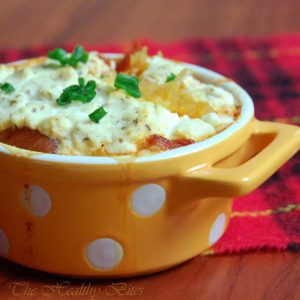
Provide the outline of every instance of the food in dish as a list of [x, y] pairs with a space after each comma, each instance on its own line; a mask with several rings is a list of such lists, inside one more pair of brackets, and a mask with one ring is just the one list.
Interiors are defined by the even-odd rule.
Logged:
[[209, 83], [194, 75], [190, 69], [180, 62], [164, 58], [162, 54], [149, 56], [145, 47], [134, 49], [121, 58], [110, 58], [96, 52], [86, 52], [80, 45], [70, 54], [59, 48], [49, 52], [48, 57], [37, 58], [10, 65], [0, 65], [0, 141], [18, 147], [36, 151], [69, 155], [116, 156], [121, 155], [147, 155], [201, 141], [222, 131], [239, 117], [240, 104], [229, 91], [216, 84]]

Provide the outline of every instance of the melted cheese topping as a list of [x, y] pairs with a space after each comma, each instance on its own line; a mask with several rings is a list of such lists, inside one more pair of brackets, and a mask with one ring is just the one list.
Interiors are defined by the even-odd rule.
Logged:
[[[207, 102], [214, 111], [191, 118], [188, 114], [182, 115], [148, 99], [142, 97], [138, 99], [130, 97], [125, 91], [114, 88], [115, 64], [103, 60], [96, 52], [91, 52], [87, 64], [80, 63], [76, 69], [69, 66], [61, 67], [52, 59], [35, 59], [19, 65], [0, 65], [0, 83], [8, 82], [14, 86], [15, 91], [9, 95], [0, 90], [0, 131], [14, 126], [19, 128], [26, 127], [37, 130], [43, 134], [56, 139], [59, 143], [58, 154], [77, 155], [111, 155], [136, 154], [142, 141], [154, 134], [170, 139], [185, 138], [200, 141], [221, 131], [234, 121], [238, 105], [232, 94], [221, 88], [195, 79], [190, 72], [186, 71], [182, 64], [157, 56], [149, 57], [147, 61], [148, 67], [140, 76], [140, 80], [147, 79], [160, 85], [164, 84], [169, 74], [182, 75], [182, 88], [186, 94], [190, 95], [195, 103]], [[77, 84], [79, 77], [84, 77], [85, 81], [94, 80], [97, 85], [95, 98], [90, 103], [73, 102], [66, 106], [59, 106], [55, 101], [66, 87]], [[108, 113], [99, 123], [95, 123], [90, 120], [88, 115], [102, 105]]]

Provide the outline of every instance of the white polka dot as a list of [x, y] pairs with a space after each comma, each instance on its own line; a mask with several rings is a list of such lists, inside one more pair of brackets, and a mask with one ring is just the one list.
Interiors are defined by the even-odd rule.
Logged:
[[3, 230], [3, 229], [0, 228], [0, 255], [4, 256], [8, 254], [9, 248], [9, 244], [7, 236]]
[[20, 199], [23, 204], [24, 205], [28, 207], [28, 208], [34, 216], [41, 217], [45, 216], [50, 210], [52, 205], [51, 199], [47, 192], [42, 188], [40, 186], [36, 185], [32, 184], [34, 185], [25, 186], [20, 195]]
[[141, 215], [148, 216], [153, 214], [157, 212], [163, 205], [165, 201], [166, 195], [164, 188], [159, 185], [155, 184], [148, 184], [141, 187], [134, 192], [132, 196], [132, 200], [131, 204], [133, 209], [139, 214]]
[[209, 241], [211, 245], [218, 241], [222, 235], [224, 231], [226, 222], [226, 215], [223, 213], [221, 213], [215, 220], [211, 228], [209, 236]]
[[86, 253], [87, 258], [89, 262], [92, 266], [96, 268], [105, 270], [114, 268], [123, 258], [123, 249], [121, 245], [113, 239], [107, 238], [101, 238], [92, 242], [87, 246]]

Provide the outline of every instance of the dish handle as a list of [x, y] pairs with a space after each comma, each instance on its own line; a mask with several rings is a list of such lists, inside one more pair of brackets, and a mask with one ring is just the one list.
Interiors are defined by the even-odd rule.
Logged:
[[[274, 173], [291, 157], [300, 149], [300, 127], [273, 122], [256, 121], [255, 127], [252, 137], [252, 144], [242, 151], [244, 154], [253, 151], [253, 147], [263, 144], [262, 141], [267, 138], [270, 141], [261, 147], [257, 153], [253, 153], [249, 158], [239, 164], [237, 162], [243, 155], [234, 154], [220, 162], [212, 165], [197, 169], [193, 168], [185, 172], [184, 177], [184, 181], [189, 184], [189, 188], [201, 189], [201, 195], [209, 197], [234, 197], [246, 194], [254, 190], [265, 181]], [[241, 157], [239, 158], [234, 158], [234, 155]]]

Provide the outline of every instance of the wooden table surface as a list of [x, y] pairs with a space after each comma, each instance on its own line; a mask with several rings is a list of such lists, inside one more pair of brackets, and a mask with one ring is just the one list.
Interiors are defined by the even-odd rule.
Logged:
[[83, 280], [57, 277], [34, 271], [0, 260], [0, 299], [30, 299], [34, 300], [51, 299], [140, 299], [152, 300], [156, 299], [173, 300], [191, 300], [206, 299], [213, 300], [226, 299], [249, 300], [281, 300], [299, 299], [300, 293], [300, 258], [298, 254], [288, 253], [251, 253], [253, 254], [207, 257], [199, 256], [183, 264], [169, 270], [155, 274], [128, 279], [110, 280]]
[[[150, 0], [43, 0], [0, 0], [0, 48], [10, 47], [19, 48], [36, 44], [54, 44], [70, 42], [96, 44], [131, 40], [145, 37], [160, 41], [169, 41], [202, 36], [219, 37], [238, 36], [259, 36], [300, 31], [300, 0], [251, 0], [247, 1], [237, 0]], [[172, 299], [176, 300], [211, 299], [300, 299], [300, 259], [297, 253], [264, 253], [260, 252], [241, 255], [206, 257], [199, 256], [173, 269], [153, 275], [136, 278], [111, 281], [95, 280], [76, 280], [55, 277], [21, 267], [0, 259], [0, 299]]]
[[300, 6], [300, 0], [243, 0], [111, 0], [0, 0], [0, 47], [22, 47], [34, 44], [71, 42], [90, 43], [102, 43], [124, 41], [145, 37], [152, 39], [166, 41], [203, 36], [224, 37], [236, 35], [261, 36], [268, 34], [276, 34], [300, 31], [300, 20], [299, 16]]

